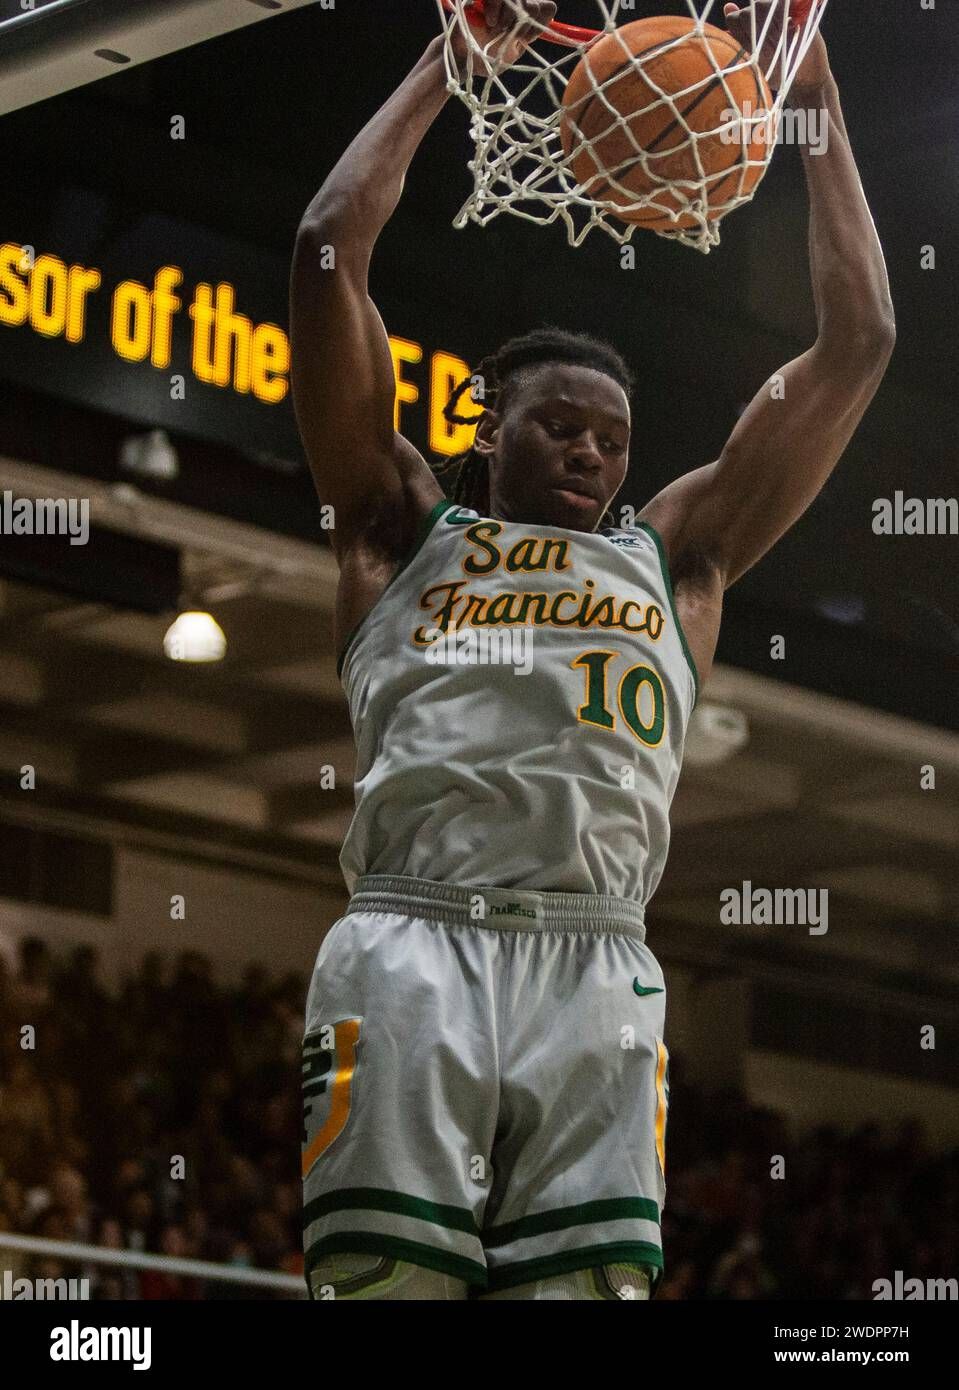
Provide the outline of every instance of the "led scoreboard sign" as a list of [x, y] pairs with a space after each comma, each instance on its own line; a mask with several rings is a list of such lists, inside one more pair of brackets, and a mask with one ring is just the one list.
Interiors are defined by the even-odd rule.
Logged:
[[[60, 244], [55, 249], [0, 232], [0, 377], [146, 425], [158, 426], [275, 457], [301, 455], [290, 399], [290, 343], [276, 309], [286, 305], [288, 264], [165, 218], [138, 218], [130, 232], [95, 263]], [[469, 446], [474, 427], [448, 424], [441, 413], [454, 387], [471, 369], [461, 356], [415, 337], [393, 334], [389, 340], [396, 380], [394, 425], [432, 453], [447, 457]], [[162, 250], [171, 247], [189, 254], [164, 258]]]

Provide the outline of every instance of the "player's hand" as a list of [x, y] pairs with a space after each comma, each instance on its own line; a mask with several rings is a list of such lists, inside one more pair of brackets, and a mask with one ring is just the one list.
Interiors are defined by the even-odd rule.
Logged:
[[[473, 0], [466, 10], [473, 37], [483, 51], [489, 71], [500, 72], [518, 61], [529, 44], [556, 15], [557, 5], [552, 0]], [[468, 43], [458, 23], [454, 23], [451, 34], [451, 43], [453, 54], [461, 71], [465, 65]]]
[[[780, 0], [759, 56], [759, 63], [772, 91], [776, 91], [780, 84], [782, 73], [782, 53], [776, 56], [777, 45], [782, 34], [785, 4]], [[795, 88], [821, 86], [831, 76], [827, 51], [821, 32], [817, 33], [800, 66], [793, 84]], [[724, 14], [729, 31], [747, 52], [752, 52], [751, 6], [747, 5], [742, 8], [733, 3], [724, 5]], [[773, 0], [756, 0], [756, 36], [760, 36], [767, 21]], [[787, 44], [793, 40], [800, 27], [794, 19], [788, 21]]]

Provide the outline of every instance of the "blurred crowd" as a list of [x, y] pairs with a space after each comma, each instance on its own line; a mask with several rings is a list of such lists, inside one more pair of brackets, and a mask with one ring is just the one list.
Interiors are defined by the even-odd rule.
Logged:
[[[43, 942], [24, 940], [17, 971], [0, 968], [0, 1230], [297, 1274], [302, 1272], [299, 1081], [305, 980], [295, 977], [272, 981], [263, 967], [251, 964], [237, 989], [217, 986], [208, 958], [185, 950], [170, 968], [157, 953], [145, 956], [138, 974], [113, 994], [99, 982], [95, 950], [82, 945], [63, 963], [54, 960]], [[61, 1263], [0, 1251], [0, 1266], [31, 1277], [90, 1277], [91, 1297], [152, 1299], [263, 1296], [263, 1291], [160, 1273]], [[20, 1031], [26, 1024], [36, 1030], [36, 1048], [24, 1051]]]
[[907, 1278], [956, 1278], [959, 1274], [959, 1149], [945, 1154], [931, 1152], [918, 1121], [864, 1124], [847, 1132], [826, 1124], [797, 1134], [782, 1113], [753, 1106], [738, 1092], [705, 1096], [683, 1083], [681, 1059], [670, 1058], [670, 1105], [667, 1138], [667, 1198], [662, 1227], [667, 1273], [658, 1296], [670, 1299], [873, 1299], [876, 1279], [894, 1280], [897, 1269]]
[[[57, 961], [41, 940], [22, 941], [16, 969], [0, 964], [0, 1231], [206, 1260], [233, 1266], [301, 1274], [299, 1072], [306, 981], [296, 976], [273, 980], [262, 965], [250, 965], [236, 989], [217, 985], [209, 959], [186, 950], [170, 966], [157, 954], [146, 955], [137, 974], [113, 993], [100, 984], [96, 951], [83, 945]], [[668, 1272], [658, 1297], [672, 1299], [872, 1298], [875, 1279], [949, 1277], [959, 1274], [959, 1153], [933, 1154], [917, 1122], [902, 1123], [891, 1133], [869, 1124], [847, 1134], [826, 1126], [796, 1135], [782, 1114], [752, 1106], [740, 1093], [705, 1096], [684, 1082], [680, 1057], [671, 1059], [664, 1242]], [[264, 1290], [162, 1272], [118, 1269], [0, 1250], [0, 1268], [33, 1278], [88, 1277], [94, 1299], [182, 1299], [264, 1297]], [[35, 1029], [35, 1047], [22, 1047], [24, 1026]], [[774, 1176], [773, 1155], [782, 1155], [783, 1177]]]

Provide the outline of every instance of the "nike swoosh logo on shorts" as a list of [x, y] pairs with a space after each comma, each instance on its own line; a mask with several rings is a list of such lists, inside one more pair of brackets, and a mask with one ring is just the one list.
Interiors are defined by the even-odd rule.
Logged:
[[661, 987], [648, 987], [639, 985], [638, 977], [635, 977], [633, 983], [633, 989], [636, 994], [641, 997], [664, 991]]

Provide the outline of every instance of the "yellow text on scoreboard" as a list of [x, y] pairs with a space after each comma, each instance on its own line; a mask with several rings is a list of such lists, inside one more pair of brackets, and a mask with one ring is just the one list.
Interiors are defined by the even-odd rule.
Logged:
[[[157, 268], [151, 285], [131, 278], [120, 281], [111, 291], [109, 336], [112, 349], [123, 362], [148, 363], [159, 371], [169, 369], [173, 355], [173, 327], [175, 318], [185, 312], [191, 323], [191, 372], [202, 383], [253, 397], [265, 404], [279, 404], [289, 392], [290, 342], [283, 328], [272, 322], [255, 323], [236, 308], [236, 288], [229, 282], [195, 284], [188, 304], [183, 290], [184, 270], [172, 264]], [[89, 302], [103, 287], [99, 269], [68, 263], [50, 253], [36, 255], [31, 247], [9, 242], [0, 245], [0, 326], [26, 326], [42, 336], [82, 345], [87, 339]], [[389, 340], [396, 382], [394, 426], [401, 430], [403, 408], [424, 399], [419, 380], [424, 381], [430, 450], [449, 456], [467, 447], [472, 439], [474, 426], [448, 423], [441, 412], [453, 389], [470, 372], [467, 362], [444, 350], [434, 350], [424, 365], [424, 346], [408, 338], [392, 335]]]

